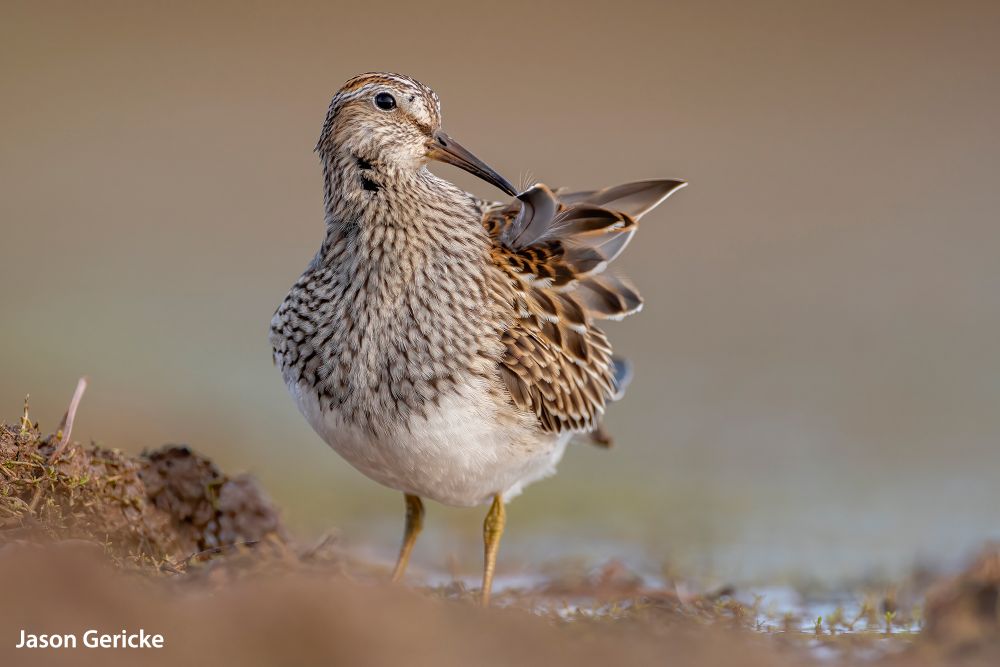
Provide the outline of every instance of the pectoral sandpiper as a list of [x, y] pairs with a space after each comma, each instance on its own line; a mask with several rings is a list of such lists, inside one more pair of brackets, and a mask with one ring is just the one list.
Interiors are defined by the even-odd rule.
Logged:
[[[607, 404], [619, 398], [628, 380], [628, 365], [616, 357], [596, 321], [621, 318], [640, 309], [642, 300], [628, 281], [604, 271], [633, 237], [639, 218], [686, 184], [676, 180], [641, 181], [597, 191], [563, 192], [538, 184], [522, 192], [442, 131], [439, 98], [432, 90], [407, 76], [370, 72], [349, 80], [332, 99], [316, 149], [322, 163], [326, 230], [322, 246], [273, 317], [270, 337], [276, 362], [300, 411], [323, 439], [363, 474], [406, 495], [405, 535], [393, 577], [401, 579], [423, 519], [422, 497], [459, 507], [491, 503], [484, 525], [485, 557], [481, 601], [488, 605], [499, 542], [505, 523], [504, 504], [528, 484], [552, 474], [572, 434], [596, 434], [594, 442], [605, 442], [600, 422]], [[516, 198], [505, 204], [482, 201], [428, 171], [430, 160], [446, 162], [470, 172]]]

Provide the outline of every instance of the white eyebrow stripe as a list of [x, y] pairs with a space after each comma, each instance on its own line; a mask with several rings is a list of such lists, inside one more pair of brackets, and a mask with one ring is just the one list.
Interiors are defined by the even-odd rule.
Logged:
[[355, 90], [347, 93], [343, 93], [339, 96], [342, 103], [354, 100], [365, 95], [378, 85], [374, 83], [367, 83]]

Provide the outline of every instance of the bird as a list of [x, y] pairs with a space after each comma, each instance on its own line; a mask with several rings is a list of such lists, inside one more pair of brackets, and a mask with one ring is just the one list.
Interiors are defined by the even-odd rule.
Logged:
[[[599, 322], [620, 319], [641, 309], [643, 301], [631, 282], [607, 269], [633, 237], [640, 219], [687, 183], [674, 179], [640, 181], [598, 190], [568, 191], [537, 183], [520, 192], [509, 181], [442, 130], [440, 98], [433, 90], [407, 75], [371, 71], [349, 79], [332, 98], [315, 149], [322, 167], [325, 232], [320, 248], [273, 315], [269, 336], [275, 362], [296, 406], [321, 439], [368, 478], [404, 494], [405, 527], [391, 580], [401, 581], [424, 521], [424, 499], [459, 507], [489, 506], [483, 525], [484, 556], [480, 604], [489, 606], [500, 540], [506, 526], [506, 504], [529, 484], [553, 474], [571, 438], [588, 436], [602, 446], [610, 443], [602, 422], [607, 406], [621, 398], [632, 372], [629, 363], [614, 354]], [[444, 162], [470, 173], [513, 198], [507, 201], [482, 200], [429, 171], [430, 162]]]

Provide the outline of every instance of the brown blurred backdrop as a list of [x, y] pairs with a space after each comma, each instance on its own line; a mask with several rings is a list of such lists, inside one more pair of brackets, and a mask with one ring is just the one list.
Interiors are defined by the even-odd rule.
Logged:
[[[692, 184], [649, 218], [621, 262], [648, 298], [644, 313], [610, 328], [614, 344], [636, 361], [638, 374], [627, 398], [608, 417], [619, 444], [612, 452], [572, 448], [558, 477], [530, 488], [512, 507], [507, 563], [571, 555], [668, 559], [741, 579], [796, 573], [846, 575], [957, 555], [986, 537], [1000, 537], [1000, 195], [1000, 4], [988, 2], [529, 2], [267, 3], [7, 2], [0, 9], [0, 307], [0, 407], [13, 420], [27, 391], [43, 428], [54, 429], [79, 374], [92, 378], [74, 434], [131, 451], [178, 440], [261, 477], [303, 534], [341, 525], [349, 538], [391, 554], [401, 522], [401, 499], [353, 471], [317, 439], [296, 412], [269, 358], [267, 327], [273, 310], [318, 246], [322, 233], [320, 175], [312, 149], [330, 96], [344, 80], [361, 71], [384, 69], [412, 74], [442, 96], [446, 130], [510, 178], [589, 188], [649, 177], [686, 177]], [[439, 541], [418, 547], [417, 564], [440, 568], [446, 553], [476, 554], [480, 513], [431, 507], [430, 523]], [[487, 197], [498, 193], [444, 166], [438, 172]]]

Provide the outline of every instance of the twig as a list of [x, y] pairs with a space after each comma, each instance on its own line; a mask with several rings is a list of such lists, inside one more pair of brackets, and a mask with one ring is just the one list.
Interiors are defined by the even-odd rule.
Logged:
[[[83, 394], [87, 386], [87, 377], [80, 377], [68, 408], [60, 424], [58, 432], [60, 442], [47, 460], [48, 465], [53, 465], [69, 443], [73, 424]], [[44, 474], [38, 478], [38, 485], [28, 507], [31, 514], [36, 513], [44, 488]], [[22, 429], [24, 420], [28, 420], [27, 409], [27, 397], [25, 407], [25, 413], [22, 419]]]
[[69, 442], [76, 413], [83, 395], [87, 387], [87, 377], [81, 377], [78, 382], [69, 406], [60, 425], [60, 443], [50, 456], [48, 461], [50, 465], [55, 462], [65, 449]]

